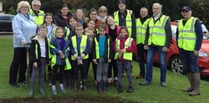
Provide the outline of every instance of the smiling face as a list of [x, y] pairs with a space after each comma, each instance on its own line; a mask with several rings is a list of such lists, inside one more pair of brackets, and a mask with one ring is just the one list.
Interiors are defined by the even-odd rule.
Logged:
[[143, 18], [148, 16], [148, 9], [144, 7], [140, 9], [140, 16]]
[[69, 22], [70, 26], [75, 27], [75, 26], [77, 22], [75, 19], [76, 18], [70, 18]]
[[39, 11], [41, 6], [41, 2], [39, 1], [36, 1], [32, 2], [32, 9], [35, 11]]
[[47, 27], [42, 27], [38, 30], [38, 34], [42, 37], [46, 37], [46, 36], [48, 32], [48, 31]]
[[127, 29], [123, 28], [121, 28], [119, 35], [122, 37], [126, 37], [124, 36], [128, 34], [128, 33]]
[[21, 14], [26, 15], [29, 11], [29, 7], [26, 5], [22, 5], [22, 7], [20, 9], [20, 13], [23, 13]]
[[59, 27], [56, 29], [55, 36], [59, 38], [63, 38], [64, 34], [64, 30], [60, 27]]
[[62, 15], [63, 16], [67, 16], [69, 11], [68, 7], [64, 7], [60, 10]]
[[48, 16], [50, 15], [46, 16], [45, 20], [47, 24], [52, 24], [53, 19], [52, 16]]
[[114, 20], [112, 16], [108, 16], [107, 20], [107, 24], [110, 25], [114, 25]]

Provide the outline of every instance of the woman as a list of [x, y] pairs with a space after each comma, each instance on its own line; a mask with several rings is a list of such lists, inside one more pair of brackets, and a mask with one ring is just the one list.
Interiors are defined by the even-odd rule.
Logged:
[[31, 37], [36, 34], [37, 26], [33, 20], [32, 20], [30, 15], [29, 14], [30, 4], [26, 1], [20, 1], [17, 6], [17, 13], [12, 22], [13, 36], [13, 41], [14, 53], [13, 60], [10, 67], [10, 73], [9, 84], [14, 87], [18, 87], [17, 82], [17, 73], [19, 70], [19, 78], [18, 83], [25, 83], [26, 79], [25, 72], [26, 72], [27, 62], [27, 54], [26, 56], [27, 50], [30, 46], [31, 41]]
[[58, 10], [58, 12], [55, 16], [55, 21], [56, 25], [64, 28], [64, 27], [68, 25], [69, 21], [69, 19], [72, 15], [69, 11], [69, 9], [67, 5], [65, 3], [61, 8], [59, 12]]

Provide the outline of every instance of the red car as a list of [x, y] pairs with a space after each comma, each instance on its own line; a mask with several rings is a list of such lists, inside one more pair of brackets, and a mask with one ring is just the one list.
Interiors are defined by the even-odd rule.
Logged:
[[[184, 73], [183, 68], [183, 66], [179, 56], [179, 53], [176, 42], [176, 31], [177, 27], [176, 23], [171, 22], [173, 23], [171, 23], [172, 33], [172, 42], [170, 46], [169, 50], [167, 54], [166, 61], [168, 65], [168, 69], [169, 68], [174, 72], [178, 74], [182, 74]], [[200, 71], [200, 74], [203, 75], [209, 75], [209, 40], [203, 40], [201, 48], [199, 52], [199, 56], [198, 63]], [[156, 54], [154, 58], [154, 61], [158, 63], [160, 61], [158, 57], [158, 54]]]

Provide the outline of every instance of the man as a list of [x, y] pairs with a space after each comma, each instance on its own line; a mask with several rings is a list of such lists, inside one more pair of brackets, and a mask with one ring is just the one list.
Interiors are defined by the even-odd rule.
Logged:
[[168, 16], [162, 14], [162, 5], [159, 3], [153, 3], [152, 9], [153, 13], [153, 17], [151, 17], [146, 31], [145, 40], [145, 44], [144, 49], [147, 49], [147, 59], [146, 70], [145, 81], [139, 84], [143, 86], [151, 84], [152, 80], [152, 71], [153, 59], [156, 51], [158, 52], [160, 60], [160, 70], [161, 74], [160, 79], [160, 84], [162, 87], [166, 87], [166, 68], [167, 70], [166, 60], [167, 50], [168, 52], [171, 41], [172, 36], [171, 33], [170, 20]]
[[138, 53], [138, 59], [139, 63], [140, 71], [139, 75], [135, 78], [137, 79], [140, 78], [144, 78], [145, 74], [144, 58], [144, 55], [146, 52], [144, 48], [144, 43], [146, 31], [147, 25], [149, 21], [148, 16], [148, 9], [146, 7], [142, 7], [140, 10], [140, 17], [136, 19], [136, 42], [138, 51], [137, 55]]
[[32, 16], [35, 23], [39, 26], [43, 24], [44, 19], [44, 15], [45, 15], [44, 11], [40, 10], [41, 6], [41, 4], [40, 0], [33, 0], [32, 3], [32, 9], [30, 9], [30, 12], [29, 12], [31, 16]]
[[134, 38], [135, 40], [136, 36], [136, 28], [135, 17], [133, 11], [131, 10], [126, 9], [126, 0], [119, 0], [118, 5], [119, 10], [114, 12], [114, 20], [116, 25], [122, 26], [126, 26], [128, 28], [129, 36], [130, 37]]
[[181, 60], [183, 64], [184, 69], [187, 75], [188, 79], [190, 83], [190, 87], [187, 89], [182, 90], [185, 92], [189, 92], [189, 95], [192, 96], [200, 95], [199, 87], [200, 83], [200, 77], [198, 65], [198, 54], [201, 47], [201, 45], [203, 37], [201, 25], [200, 21], [197, 18], [193, 17], [192, 16], [192, 9], [188, 6], [184, 6], [181, 11], [181, 13], [183, 17], [184, 18], [180, 20], [178, 24], [178, 30], [176, 38], [177, 44], [177, 45], [179, 49]]

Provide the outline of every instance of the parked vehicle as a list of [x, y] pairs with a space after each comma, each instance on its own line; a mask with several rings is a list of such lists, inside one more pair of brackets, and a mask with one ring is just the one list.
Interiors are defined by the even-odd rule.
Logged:
[[[168, 69], [169, 68], [174, 72], [178, 74], [182, 74], [184, 73], [183, 69], [183, 65], [180, 59], [179, 54], [179, 53], [176, 42], [176, 34], [177, 24], [175, 23], [171, 23], [172, 33], [172, 42], [170, 46], [169, 50], [167, 54], [166, 61], [168, 65]], [[203, 75], [209, 75], [209, 40], [203, 40], [200, 51], [199, 50], [198, 66], [199, 64], [200, 74]], [[160, 61], [158, 57], [158, 56], [157, 52], [154, 58], [154, 62], [158, 62], [157, 63]]]
[[12, 20], [14, 16], [15, 15], [7, 14], [0, 14], [0, 32], [12, 32]]

